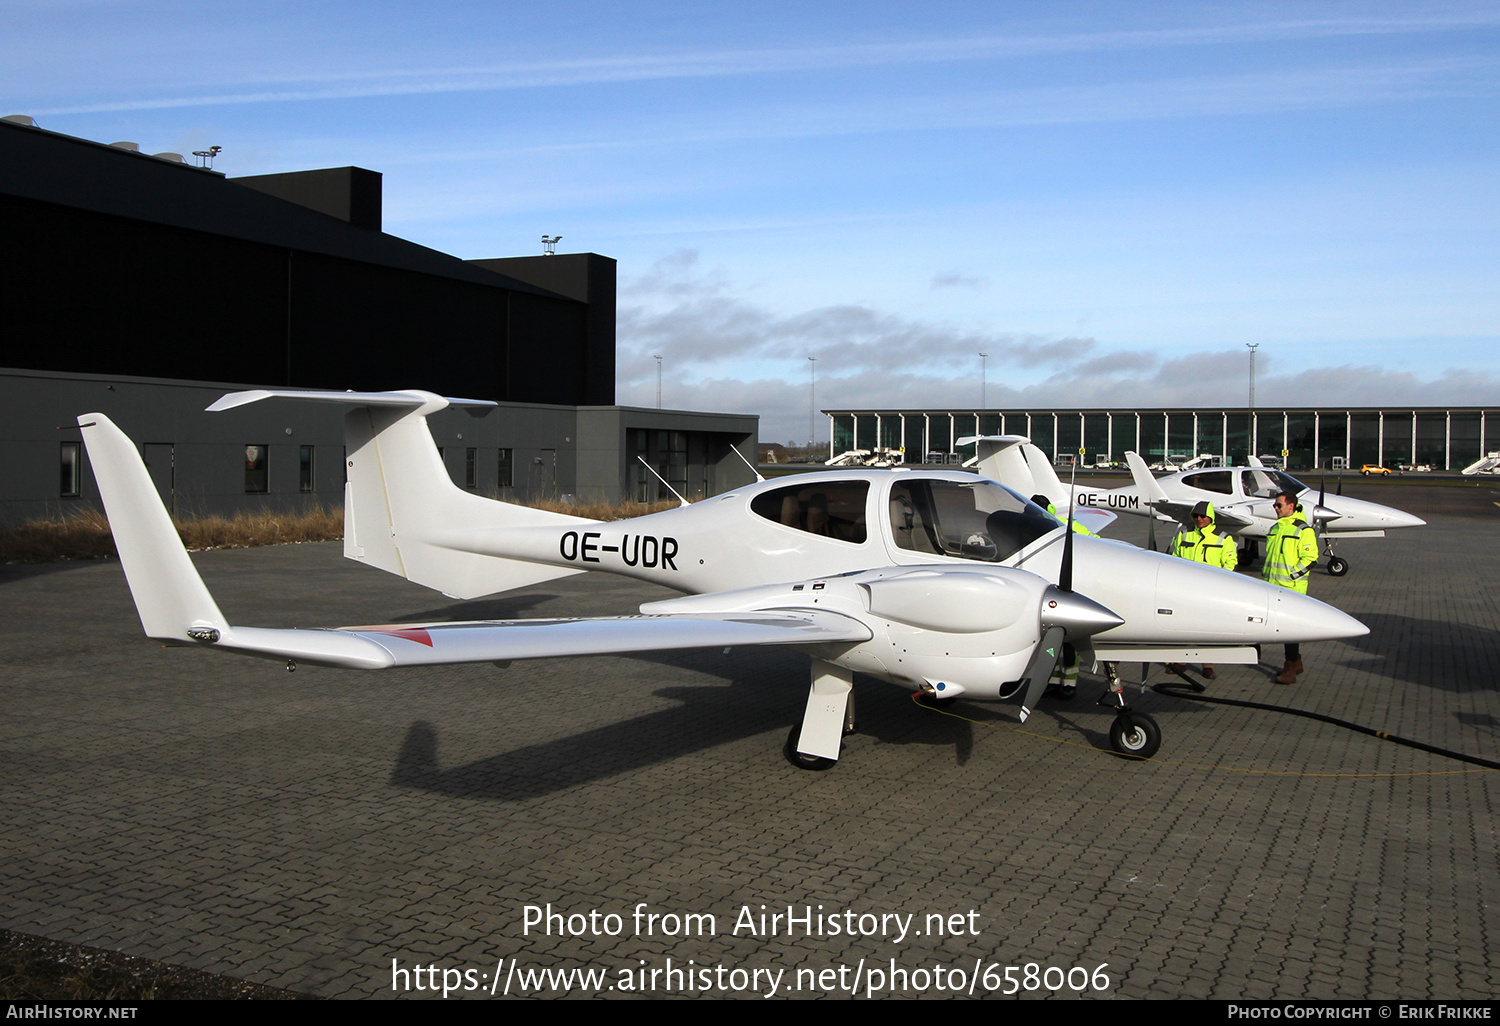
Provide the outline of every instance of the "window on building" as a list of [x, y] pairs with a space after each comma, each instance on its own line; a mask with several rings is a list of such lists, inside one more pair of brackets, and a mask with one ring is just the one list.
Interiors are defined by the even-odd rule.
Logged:
[[513, 488], [513, 450], [509, 448], [500, 448], [498, 462], [498, 488]]
[[304, 494], [311, 493], [315, 490], [314, 479], [314, 446], [300, 446], [299, 455], [299, 491]]
[[81, 442], [61, 442], [60, 465], [60, 496], [64, 498], [80, 497], [81, 493]]
[[247, 444], [244, 451], [245, 459], [245, 493], [268, 493], [268, 446], [263, 444]]

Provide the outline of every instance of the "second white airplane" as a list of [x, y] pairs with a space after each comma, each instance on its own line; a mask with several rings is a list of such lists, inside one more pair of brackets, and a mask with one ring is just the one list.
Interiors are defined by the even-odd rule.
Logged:
[[1104, 510], [1193, 526], [1191, 511], [1200, 500], [1213, 502], [1218, 529], [1250, 541], [1251, 548], [1267, 536], [1277, 518], [1272, 505], [1276, 495], [1284, 491], [1294, 494], [1302, 505], [1328, 557], [1328, 571], [1339, 577], [1348, 572], [1348, 561], [1334, 553], [1334, 539], [1383, 537], [1386, 530], [1426, 525], [1423, 519], [1385, 505], [1341, 495], [1330, 496], [1281, 471], [1255, 466], [1194, 469], [1155, 479], [1138, 453], [1125, 454], [1135, 483], [1115, 490], [1081, 485], [1072, 488], [1062, 483], [1043, 453], [1024, 436], [1006, 435], [961, 440], [977, 443], [977, 468], [983, 475], [1029, 494], [1045, 494], [1063, 516], [1071, 506], [1084, 519], [1088, 510]]

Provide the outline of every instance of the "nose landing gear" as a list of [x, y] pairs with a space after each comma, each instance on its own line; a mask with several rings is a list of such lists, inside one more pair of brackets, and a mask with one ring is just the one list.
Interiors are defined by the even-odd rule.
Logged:
[[1098, 704], [1116, 709], [1116, 717], [1110, 728], [1110, 740], [1112, 748], [1121, 755], [1138, 759], [1150, 759], [1158, 752], [1161, 742], [1161, 731], [1155, 720], [1147, 714], [1131, 710], [1125, 700], [1124, 686], [1118, 674], [1117, 666], [1113, 661], [1104, 663], [1109, 686]]

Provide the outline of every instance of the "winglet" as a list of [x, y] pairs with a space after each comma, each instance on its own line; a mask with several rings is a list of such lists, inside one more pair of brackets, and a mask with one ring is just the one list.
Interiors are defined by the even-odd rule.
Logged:
[[1168, 496], [1160, 484], [1153, 476], [1143, 458], [1133, 451], [1127, 451], [1126, 460], [1142, 501], [1149, 505], [1166, 500]]
[[189, 558], [133, 442], [103, 414], [91, 413], [78, 418], [124, 572], [147, 636], [187, 643], [194, 629], [225, 631], [228, 625]]

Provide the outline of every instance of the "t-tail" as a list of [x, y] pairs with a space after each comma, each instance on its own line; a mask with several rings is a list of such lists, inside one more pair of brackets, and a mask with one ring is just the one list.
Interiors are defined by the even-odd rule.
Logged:
[[453, 597], [466, 599], [519, 588], [581, 572], [469, 551], [460, 536], [471, 536], [477, 531], [593, 521], [481, 497], [456, 486], [447, 472], [427, 424], [426, 416], [451, 406], [482, 408], [495, 406], [493, 402], [446, 398], [420, 390], [378, 393], [256, 390], [228, 394], [207, 408], [218, 412], [270, 399], [331, 403], [352, 407], [346, 415], [345, 555]]

